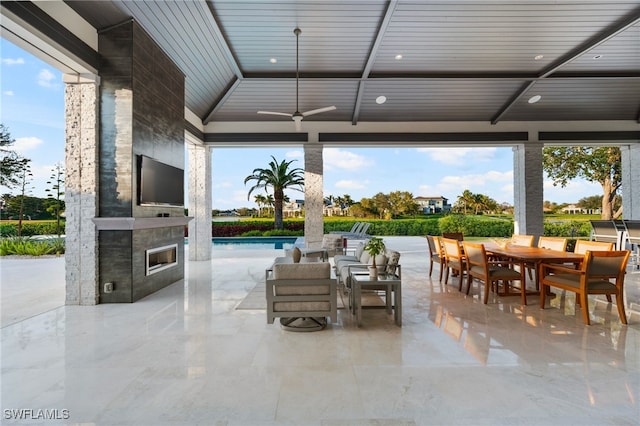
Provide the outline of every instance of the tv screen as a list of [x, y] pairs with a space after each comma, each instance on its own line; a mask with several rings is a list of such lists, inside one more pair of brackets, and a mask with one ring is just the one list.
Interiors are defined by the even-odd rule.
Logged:
[[142, 155], [139, 158], [139, 180], [138, 191], [139, 197], [138, 201], [140, 205], [184, 206], [184, 170], [158, 161], [146, 156]]

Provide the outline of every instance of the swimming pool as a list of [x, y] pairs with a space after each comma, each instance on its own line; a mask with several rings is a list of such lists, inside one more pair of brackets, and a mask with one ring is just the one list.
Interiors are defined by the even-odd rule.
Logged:
[[213, 248], [216, 249], [228, 250], [247, 249], [267, 250], [274, 249], [292, 249], [299, 237], [214, 237], [212, 240]]

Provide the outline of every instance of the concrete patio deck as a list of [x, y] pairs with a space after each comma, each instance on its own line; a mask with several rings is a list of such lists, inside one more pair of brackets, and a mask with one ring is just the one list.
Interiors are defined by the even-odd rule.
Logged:
[[[584, 326], [573, 294], [559, 294], [544, 311], [539, 308], [537, 295], [529, 297], [529, 306], [521, 307], [519, 297], [490, 297], [489, 305], [482, 305], [476, 285], [469, 296], [457, 292], [457, 278], [445, 286], [438, 282], [437, 268], [429, 279], [426, 239], [418, 237], [387, 237], [387, 245], [400, 251], [403, 276], [403, 327], [397, 327], [384, 310], [365, 310], [361, 329], [347, 311], [340, 310], [338, 321], [319, 333], [292, 333], [266, 323], [265, 311], [235, 309], [245, 297], [264, 277], [264, 270], [283, 250], [215, 250], [213, 261], [187, 263], [185, 279], [135, 303], [91, 306], [64, 306], [64, 259], [0, 259], [2, 323], [1, 365], [2, 369], [2, 424], [191, 425], [407, 425], [460, 424], [514, 425], [601, 424], [632, 425], [640, 418], [640, 271], [629, 267], [626, 281], [628, 326], [621, 325], [615, 308], [600, 297], [590, 300], [592, 326]], [[32, 419], [39, 409], [58, 415], [58, 420]]]

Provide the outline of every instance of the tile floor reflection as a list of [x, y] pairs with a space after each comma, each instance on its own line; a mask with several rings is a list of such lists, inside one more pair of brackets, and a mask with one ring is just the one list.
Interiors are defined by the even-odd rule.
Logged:
[[[522, 308], [519, 297], [491, 297], [489, 305], [482, 305], [476, 285], [469, 296], [457, 292], [457, 278], [445, 286], [437, 281], [437, 269], [429, 280], [426, 239], [415, 237], [387, 237], [387, 246], [400, 250], [403, 275], [403, 328], [398, 328], [384, 310], [364, 310], [361, 329], [347, 311], [340, 311], [338, 322], [317, 333], [294, 333], [281, 330], [278, 324], [267, 325], [265, 311], [235, 309], [253, 287], [264, 279], [264, 270], [281, 251], [217, 251], [211, 262], [189, 262], [185, 279], [133, 304], [46, 307], [41, 313], [18, 312], [2, 317], [2, 424], [167, 425], [399, 425], [470, 424], [479, 425], [638, 424], [640, 413], [640, 271], [628, 268], [626, 300], [629, 326], [620, 325], [616, 310], [602, 299], [590, 304], [592, 325], [584, 326], [573, 294], [558, 294], [546, 310], [539, 309], [537, 296], [528, 297], [529, 305]], [[23, 260], [2, 260], [2, 308], [12, 311], [7, 295], [15, 295], [15, 271], [24, 271]], [[68, 410], [69, 419], [19, 421], [12, 415], [18, 410]]]

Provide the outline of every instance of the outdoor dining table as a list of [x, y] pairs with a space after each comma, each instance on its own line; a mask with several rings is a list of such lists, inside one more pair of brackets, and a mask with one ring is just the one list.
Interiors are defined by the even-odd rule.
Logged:
[[522, 263], [520, 265], [529, 264], [534, 264], [536, 271], [536, 289], [539, 289], [539, 281], [541, 272], [540, 267], [542, 263], [558, 263], [556, 264], [569, 263], [578, 264], [584, 259], [584, 255], [572, 252], [552, 250], [544, 248], [509, 245], [501, 246], [494, 242], [484, 243], [486, 252], [494, 256], [500, 258], [511, 259]]

